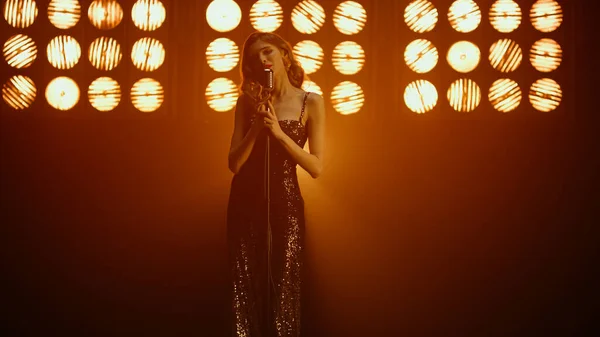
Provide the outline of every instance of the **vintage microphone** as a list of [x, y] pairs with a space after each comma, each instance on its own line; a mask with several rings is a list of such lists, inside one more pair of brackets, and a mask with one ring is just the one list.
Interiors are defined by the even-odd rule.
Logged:
[[[266, 138], [265, 167], [265, 191], [267, 207], [266, 211], [267, 231], [267, 243], [268, 247], [267, 266], [267, 324], [268, 324], [267, 331], [267, 336], [270, 336], [271, 332], [270, 326], [271, 322], [271, 285], [275, 292], [275, 284], [272, 278], [271, 262], [272, 242], [272, 231], [270, 218], [271, 212], [270, 208], [271, 204], [270, 196], [271, 192], [270, 185], [270, 141], [271, 135], [267, 133]], [[264, 76], [265, 84], [264, 89], [268, 91], [268, 100], [274, 87], [274, 75], [270, 65], [264, 64]], [[266, 107], [267, 111], [271, 110], [268, 105]]]

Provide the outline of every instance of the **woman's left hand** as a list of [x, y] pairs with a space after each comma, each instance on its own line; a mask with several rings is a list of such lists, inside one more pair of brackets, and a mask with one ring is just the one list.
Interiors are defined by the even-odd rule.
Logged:
[[269, 99], [266, 104], [268, 111], [265, 106], [261, 107], [260, 112], [263, 117], [264, 123], [265, 125], [270, 131], [275, 138], [280, 138], [285, 134], [281, 128], [272, 103]]

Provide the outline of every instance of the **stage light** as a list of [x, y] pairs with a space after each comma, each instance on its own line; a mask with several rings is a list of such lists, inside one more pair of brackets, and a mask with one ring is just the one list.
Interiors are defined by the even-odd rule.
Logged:
[[351, 41], [344, 41], [336, 46], [333, 51], [332, 61], [335, 69], [345, 75], [352, 75], [358, 73], [363, 68], [365, 61], [365, 53], [362, 47], [358, 43]]
[[556, 70], [562, 62], [562, 50], [559, 44], [552, 39], [547, 38], [543, 38], [534, 43], [530, 51], [530, 61], [536, 70], [543, 72], [550, 72]]
[[35, 84], [29, 77], [21, 75], [15, 75], [8, 79], [8, 81], [3, 85], [2, 92], [2, 98], [11, 108], [18, 110], [22, 110], [31, 106], [35, 99], [37, 91]]
[[31, 0], [8, 0], [4, 3], [3, 14], [5, 19], [8, 24], [16, 28], [26, 28], [30, 26], [34, 23], [38, 13], [38, 9], [35, 1]]
[[447, 55], [447, 61], [453, 69], [459, 72], [463, 73], [467, 73], [475, 69], [478, 65], [481, 57], [479, 48], [474, 44], [468, 41], [460, 41], [453, 44], [449, 49]]
[[160, 0], [139, 0], [132, 6], [132, 20], [135, 26], [141, 30], [146, 31], [152, 31], [158, 29], [164, 23], [166, 16], [166, 9]]
[[50, 22], [56, 27], [60, 29], [67, 29], [72, 27], [76, 25], [80, 18], [81, 14], [81, 8], [79, 2], [76, 0], [51, 0], [48, 6], [48, 17]]
[[322, 89], [314, 82], [310, 80], [305, 80], [301, 86], [304, 91], [311, 92], [315, 93], [322, 96], [323, 94]]
[[481, 100], [481, 91], [478, 85], [472, 80], [463, 78], [455, 81], [451, 84], [447, 92], [447, 97], [450, 105], [455, 111], [462, 112], [470, 112], [477, 108]]
[[518, 4], [512, 0], [498, 0], [490, 7], [489, 17], [491, 25], [498, 31], [502, 33], [510, 33], [518, 28], [522, 19], [522, 13]]
[[530, 102], [537, 111], [548, 112], [556, 109], [560, 104], [562, 97], [562, 91], [559, 84], [555, 81], [549, 78], [543, 78], [534, 82], [530, 88], [529, 97]]
[[350, 81], [343, 81], [335, 86], [332, 92], [331, 97], [332, 105], [337, 112], [343, 115], [348, 115], [356, 113], [361, 109], [364, 104], [365, 99], [363, 89], [357, 84]]
[[494, 81], [489, 90], [488, 97], [489, 100], [492, 105], [497, 111], [505, 113], [512, 111], [518, 107], [522, 99], [522, 94], [519, 85], [513, 80], [504, 78]]
[[231, 70], [239, 63], [239, 49], [235, 42], [227, 38], [217, 38], [208, 45], [206, 52], [206, 57], [208, 65], [214, 70], [218, 72], [226, 72]]
[[241, 21], [242, 15], [239, 5], [234, 0], [213, 0], [209, 5], [206, 11], [206, 20], [210, 27], [216, 31], [221, 32], [227, 32], [236, 28]]
[[558, 2], [551, 0], [537, 0], [532, 6], [530, 13], [530, 18], [533, 26], [541, 32], [548, 33], [556, 30], [561, 25], [563, 18], [563, 14], [562, 9]]
[[216, 111], [221, 112], [229, 111], [234, 108], [240, 93], [235, 83], [231, 80], [226, 78], [221, 77], [215, 79], [208, 84], [205, 93], [206, 100], [210, 108]]
[[323, 50], [319, 44], [313, 41], [308, 40], [304, 40], [297, 43], [293, 48], [293, 52], [298, 62], [300, 63], [306, 74], [311, 74], [319, 70], [322, 65], [323, 61], [324, 54]]
[[3, 52], [4, 57], [9, 66], [20, 69], [29, 67], [34, 62], [37, 57], [37, 48], [32, 38], [26, 35], [18, 34], [11, 37], [4, 43]]
[[88, 51], [88, 57], [91, 64], [97, 69], [105, 71], [109, 71], [118, 66], [122, 58], [122, 54], [120, 45], [117, 40], [110, 37], [98, 37], [90, 45]]
[[159, 68], [163, 64], [165, 57], [165, 50], [161, 42], [154, 38], [144, 37], [135, 42], [132, 48], [131, 57], [133, 63], [135, 67], [143, 71], [153, 71]]
[[88, 89], [88, 98], [90, 103], [96, 110], [104, 112], [113, 110], [119, 103], [121, 98], [121, 90], [117, 81], [109, 77], [99, 77], [91, 83]]
[[94, 0], [90, 5], [88, 9], [88, 17], [90, 21], [93, 26], [99, 29], [105, 30], [112, 29], [119, 25], [122, 20], [124, 14], [121, 5], [117, 1], [113, 0]]
[[413, 112], [421, 114], [432, 110], [437, 105], [438, 95], [436, 88], [431, 82], [424, 80], [417, 80], [408, 84], [404, 92], [404, 100], [407, 107]]
[[75, 66], [78, 62], [81, 55], [81, 49], [79, 44], [75, 38], [65, 35], [63, 35], [54, 37], [48, 44], [47, 49], [47, 57], [50, 64], [57, 69], [69, 69]]
[[353, 35], [359, 33], [365, 26], [367, 18], [367, 14], [364, 8], [360, 3], [353, 1], [344, 1], [337, 6], [333, 15], [333, 22], [338, 31], [346, 35]]
[[161, 84], [157, 81], [151, 78], [142, 78], [134, 83], [130, 92], [132, 103], [135, 108], [142, 112], [152, 112], [158, 109], [162, 104], [164, 100], [164, 90]]
[[408, 67], [413, 71], [417, 73], [426, 73], [432, 70], [437, 64], [439, 57], [437, 49], [430, 41], [423, 39], [417, 39], [408, 44], [404, 53], [404, 59]]
[[405, 7], [404, 18], [405, 22], [410, 29], [417, 33], [421, 33], [428, 32], [434, 29], [438, 21], [438, 12], [434, 5], [430, 2], [425, 0], [415, 0], [408, 4], [406, 8]]
[[481, 21], [481, 12], [477, 4], [471, 0], [456, 0], [451, 4], [448, 14], [448, 18], [451, 25], [456, 31], [466, 33], [473, 31], [478, 27]]
[[75, 81], [68, 77], [62, 76], [53, 79], [48, 85], [45, 92], [45, 95], [48, 102], [53, 108], [63, 111], [69, 110], [74, 107], [79, 100], [80, 95], [80, 91]]
[[259, 0], [253, 4], [250, 10], [250, 20], [251, 24], [257, 31], [266, 32], [274, 32], [281, 26], [283, 19], [283, 11], [281, 6], [275, 0]]
[[501, 72], [507, 73], [516, 70], [521, 64], [523, 56], [521, 49], [515, 41], [508, 39], [500, 39], [492, 44], [489, 51], [489, 60], [492, 67]]
[[296, 5], [292, 11], [291, 16], [292, 24], [296, 30], [303, 34], [312, 34], [317, 32], [323, 25], [325, 21], [325, 13], [323, 8], [317, 1], [311, 0], [303, 0]]

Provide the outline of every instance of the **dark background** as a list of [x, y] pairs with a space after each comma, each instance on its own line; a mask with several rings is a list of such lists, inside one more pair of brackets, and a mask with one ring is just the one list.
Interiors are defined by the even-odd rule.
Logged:
[[[441, 89], [437, 110], [422, 116], [413, 116], [402, 102], [403, 87], [416, 76], [405, 67], [401, 57], [405, 44], [415, 38], [401, 21], [406, 1], [363, 1], [370, 17], [363, 35], [357, 37], [367, 50], [367, 65], [358, 77], [368, 99], [361, 113], [341, 117], [328, 105], [328, 156], [323, 176], [316, 180], [300, 172], [308, 219], [306, 284], [304, 318], [304, 336], [587, 336], [597, 306], [593, 274], [597, 253], [596, 227], [598, 154], [595, 146], [598, 118], [591, 37], [597, 30], [583, 2], [562, 2], [566, 17], [556, 37], [566, 56], [555, 76], [563, 88], [563, 101], [557, 111], [542, 114], [532, 109], [525, 96], [530, 82], [536, 79], [526, 56], [515, 79], [522, 80], [525, 99], [515, 114], [499, 115], [486, 102], [486, 90], [496, 76], [485, 59], [474, 75], [485, 93], [480, 108], [467, 116], [452, 112], [445, 98], [446, 85], [456, 78], [442, 58], [430, 80]], [[137, 114], [125, 96], [119, 111], [101, 116], [84, 101], [68, 113], [56, 113], [43, 102], [44, 81], [55, 76], [43, 56], [37, 61], [38, 97], [32, 109], [16, 113], [2, 103], [0, 134], [1, 260], [3, 285], [0, 289], [1, 329], [11, 336], [73, 335], [89, 336], [229, 336], [228, 320], [225, 215], [230, 178], [226, 163], [233, 113], [213, 113], [204, 102], [204, 87], [214, 77], [202, 58], [206, 46], [216, 35], [208, 30], [203, 14], [208, 2], [165, 2], [168, 20], [158, 35], [167, 46], [167, 63], [156, 75], [167, 87], [166, 103], [156, 114]], [[451, 31], [444, 15], [450, 1], [437, 1], [441, 26], [428, 36], [444, 49], [460, 35]], [[481, 29], [470, 38], [475, 42], [497, 39], [487, 21], [487, 1], [479, 1], [484, 16]], [[531, 1], [522, 1], [524, 16], [522, 35], [524, 52], [537, 37], [527, 20]], [[120, 33], [127, 42], [138, 38], [127, 19], [133, 1], [121, 1], [126, 13]], [[328, 92], [336, 81], [331, 65], [325, 65], [317, 82]], [[42, 40], [57, 33], [39, 28], [49, 24], [43, 4], [35, 28]], [[329, 20], [321, 38], [327, 51], [339, 41]], [[139, 74], [125, 64], [117, 75], [127, 89]], [[228, 35], [240, 41], [251, 31], [245, 15], [240, 28]], [[300, 39], [288, 22], [279, 32], [294, 43]], [[294, 1], [281, 1], [287, 20]], [[329, 14], [340, 1], [321, 1]], [[87, 80], [86, 68], [77, 68], [71, 74]], [[90, 40], [90, 26], [73, 33]], [[3, 41], [10, 35], [3, 20]], [[244, 11], [252, 1], [239, 1]], [[78, 25], [90, 25], [85, 16]]]

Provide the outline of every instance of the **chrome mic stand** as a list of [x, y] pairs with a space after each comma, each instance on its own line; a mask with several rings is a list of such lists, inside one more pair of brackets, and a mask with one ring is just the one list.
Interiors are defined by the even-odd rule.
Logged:
[[[271, 135], [267, 133], [266, 138], [265, 169], [265, 191], [266, 203], [267, 239], [268, 252], [267, 261], [267, 319], [267, 336], [271, 336], [271, 285], [275, 291], [275, 285], [272, 279], [271, 261], [272, 241], [271, 214], [270, 205], [271, 207], [270, 192], [271, 192], [270, 185], [270, 141]], [[269, 99], [274, 86], [273, 70], [268, 65], [264, 69], [266, 81], [265, 89], [268, 91], [268, 99]], [[269, 113], [270, 109], [267, 104], [266, 108]]]

